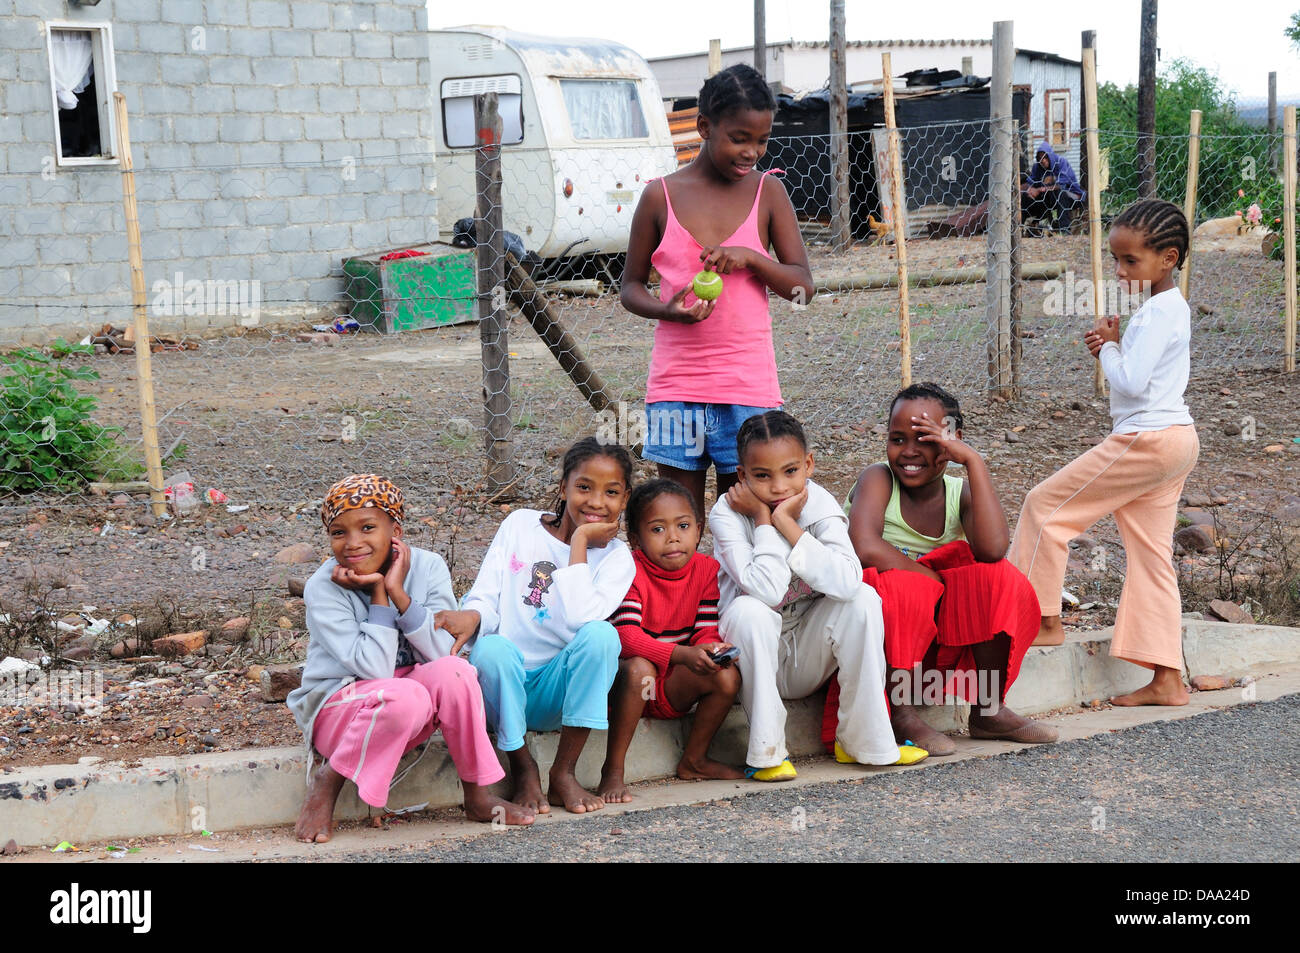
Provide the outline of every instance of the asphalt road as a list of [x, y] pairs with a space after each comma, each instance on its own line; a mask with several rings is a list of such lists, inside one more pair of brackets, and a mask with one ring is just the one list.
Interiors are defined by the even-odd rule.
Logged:
[[576, 822], [491, 833], [469, 839], [335, 856], [332, 860], [369, 862], [656, 861], [973, 861], [1197, 862], [1292, 861], [1300, 854], [1300, 694], [1270, 702], [1244, 705], [1171, 722], [1159, 722], [1102, 736], [927, 769], [796, 788], [761, 788], [756, 794], [698, 805], [648, 810], [616, 816], [597, 813]]

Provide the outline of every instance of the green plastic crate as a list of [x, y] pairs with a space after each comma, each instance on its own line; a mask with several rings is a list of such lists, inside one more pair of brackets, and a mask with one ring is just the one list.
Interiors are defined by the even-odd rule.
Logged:
[[420, 256], [380, 261], [387, 251], [344, 259], [345, 293], [350, 303], [350, 315], [364, 329], [387, 334], [476, 321], [476, 252], [440, 242], [407, 246], [428, 253]]

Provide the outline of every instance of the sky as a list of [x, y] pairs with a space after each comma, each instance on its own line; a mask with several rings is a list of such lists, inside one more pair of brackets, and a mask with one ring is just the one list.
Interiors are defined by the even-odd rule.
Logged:
[[[915, 3], [884, 3], [879, 0], [846, 0], [846, 31], [848, 40], [989, 38], [994, 20], [1013, 20], [1015, 46], [1080, 59], [1080, 31], [1096, 30], [1099, 82], [1136, 83], [1139, 55], [1140, 0], [1095, 0], [1051, 3], [1040, 0], [996, 0], [974, 4], [968, 0], [925, 0]], [[475, 0], [471, 5], [449, 0], [428, 0], [431, 29], [477, 22], [548, 35], [592, 36], [621, 42], [647, 58], [706, 50], [710, 38], [721, 38], [723, 49], [753, 44], [753, 0], [657, 0], [625, 4], [612, 0]], [[1167, 0], [1159, 6], [1158, 27], [1159, 67], [1180, 56], [1217, 72], [1224, 86], [1236, 92], [1241, 103], [1266, 99], [1268, 71], [1277, 71], [1279, 98], [1300, 97], [1300, 54], [1281, 33], [1300, 6], [1300, 0], [1238, 0], [1230, 4], [1197, 0]], [[766, 40], [827, 40], [829, 32], [829, 0], [766, 0]]]

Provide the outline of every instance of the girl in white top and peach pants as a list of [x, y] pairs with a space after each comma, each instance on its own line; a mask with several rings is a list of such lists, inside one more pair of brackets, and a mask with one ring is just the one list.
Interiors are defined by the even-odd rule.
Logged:
[[1128, 207], [1113, 223], [1109, 238], [1118, 280], [1152, 295], [1127, 324], [1121, 343], [1117, 318], [1100, 318], [1084, 340], [1100, 361], [1110, 386], [1113, 429], [1105, 440], [1036, 486], [1025, 499], [1008, 558], [1028, 577], [1039, 598], [1042, 620], [1037, 645], [1060, 644], [1064, 636], [1059, 617], [1069, 541], [1109, 513], [1115, 517], [1128, 562], [1109, 654], [1153, 670], [1153, 680], [1140, 690], [1111, 699], [1116, 705], [1185, 705], [1189, 697], [1182, 681], [1181, 603], [1171, 551], [1179, 497], [1199, 454], [1199, 441], [1183, 395], [1189, 378], [1190, 309], [1173, 281], [1172, 272], [1185, 261], [1189, 228], [1181, 210], [1167, 201], [1145, 200]]

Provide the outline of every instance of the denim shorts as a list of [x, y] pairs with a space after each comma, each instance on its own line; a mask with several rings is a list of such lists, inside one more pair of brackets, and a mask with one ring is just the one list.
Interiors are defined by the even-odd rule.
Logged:
[[643, 459], [683, 470], [702, 471], [713, 465], [719, 474], [734, 474], [739, 463], [736, 442], [739, 428], [749, 418], [777, 408], [757, 407], [743, 405], [666, 401], [646, 404], [646, 436], [642, 455]]

